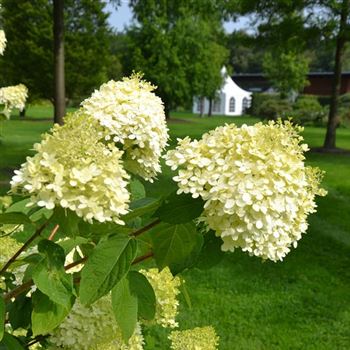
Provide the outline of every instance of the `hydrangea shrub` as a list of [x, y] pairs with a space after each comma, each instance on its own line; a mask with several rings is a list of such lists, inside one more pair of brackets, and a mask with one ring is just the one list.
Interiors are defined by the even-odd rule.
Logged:
[[142, 80], [141, 75], [134, 75], [119, 82], [109, 81], [83, 102], [79, 110], [66, 116], [64, 126], [55, 125], [34, 147], [35, 154], [26, 160], [12, 178], [10, 196], [0, 197], [0, 346], [19, 349], [86, 350], [141, 350], [146, 345], [141, 331], [151, 325], [167, 328], [172, 350], [213, 350], [218, 348], [219, 338], [212, 327], [205, 324], [195, 325], [193, 330], [182, 330], [176, 318], [179, 311], [179, 294], [184, 287], [181, 272], [195, 267], [208, 268], [219, 262], [224, 252], [239, 248], [251, 255], [277, 262], [285, 257], [307, 229], [307, 216], [316, 211], [315, 196], [326, 194], [320, 187], [322, 171], [305, 165], [304, 153], [307, 149], [299, 135], [301, 129], [288, 122], [273, 122], [238, 128], [233, 124], [220, 127], [203, 135], [201, 140], [183, 139], [164, 155], [166, 164], [176, 171], [177, 192], [161, 198], [148, 198], [142, 181], [153, 181], [160, 172], [160, 161], [168, 141], [168, 134], [162, 101], [155, 95], [153, 86]]
[[[27, 87], [23, 84], [17, 84], [19, 85], [4, 87], [0, 88], [0, 104], [4, 107], [0, 112], [0, 121], [3, 119], [2, 116], [7, 119], [9, 119], [11, 114], [12, 110], [16, 108], [23, 112], [25, 107], [25, 103], [28, 97], [28, 91]], [[3, 55], [6, 47], [7, 41], [5, 33], [3, 30], [0, 30], [0, 55]], [[0, 5], [0, 11], [1, 9], [1, 3]]]

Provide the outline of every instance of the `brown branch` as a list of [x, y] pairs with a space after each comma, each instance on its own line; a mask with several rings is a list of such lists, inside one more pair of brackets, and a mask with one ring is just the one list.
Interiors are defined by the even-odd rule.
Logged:
[[48, 240], [53, 240], [53, 239], [59, 228], [59, 226], [57, 223], [51, 232], [48, 238]]
[[48, 222], [46, 222], [40, 227], [36, 230], [36, 231], [24, 244], [7, 262], [0, 271], [0, 275], [4, 274], [12, 263], [13, 263], [22, 252], [25, 251], [28, 246], [39, 236], [46, 227], [48, 224]]
[[26, 346], [28, 348], [33, 345], [45, 339], [51, 335], [47, 334], [45, 335], [40, 335], [31, 340]]
[[33, 284], [33, 280], [31, 279], [29, 280], [18, 287], [16, 288], [4, 295], [4, 301], [7, 302], [11, 300], [12, 298], [17, 296], [28, 290]]
[[149, 252], [142, 256], [136, 258], [132, 263], [132, 265], [134, 265], [154, 256], [154, 254], [151, 250], [151, 252]]
[[[18, 287], [14, 289], [8, 293], [4, 295], [4, 299], [6, 302], [10, 300], [10, 299], [19, 295], [28, 290], [34, 283], [32, 279], [29, 280]], [[85, 257], [64, 267], [66, 271], [80, 264], [85, 262], [88, 259]]]
[[[4, 295], [4, 301], [8, 301], [12, 298], [17, 296], [21, 294], [30, 288], [34, 283], [32, 279], [31, 279], [8, 293]], [[157, 220], [131, 234], [132, 236], [136, 237], [141, 234], [152, 228], [161, 222], [158, 218]], [[131, 264], [134, 265], [150, 258], [155, 254], [151, 251], [144, 255], [136, 258]], [[87, 261], [87, 257], [85, 257], [70, 264], [69, 264], [64, 267], [66, 271], [74, 267]], [[29, 244], [32, 242], [37, 235], [31, 237]], [[46, 226], [40, 228], [36, 233], [40, 230], [39, 235]], [[57, 224], [53, 231], [58, 229]], [[24, 245], [28, 246], [28, 240]], [[20, 253], [15, 256], [17, 257]], [[53, 234], [51, 233], [50, 237]]]
[[132, 236], [136, 237], [149, 230], [160, 223], [161, 221], [160, 219], [156, 219], [156, 220], [147, 225], [140, 229], [132, 233], [131, 232], [131, 237]]
[[67, 265], [64, 267], [66, 271], [72, 268], [85, 262], [86, 262], [87, 258], [88, 257], [85, 257], [72, 263], [68, 265]]

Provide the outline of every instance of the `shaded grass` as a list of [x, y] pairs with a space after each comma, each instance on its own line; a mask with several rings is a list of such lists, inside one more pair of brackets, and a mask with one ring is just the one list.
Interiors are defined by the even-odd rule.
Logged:
[[[328, 197], [318, 199], [318, 212], [310, 217], [310, 227], [306, 236], [300, 241], [298, 249], [292, 251], [283, 263], [262, 262], [238, 251], [227, 255], [218, 266], [208, 271], [192, 270], [185, 273], [186, 285], [191, 298], [192, 310], [182, 301], [179, 321], [182, 329], [213, 324], [220, 336], [220, 349], [226, 350], [237, 349], [318, 349], [350, 349], [350, 157], [346, 155], [336, 155], [307, 153], [307, 162], [326, 171], [324, 185], [329, 192]], [[39, 140], [40, 134], [50, 127], [49, 122], [37, 121], [33, 122], [13, 120], [5, 124], [3, 143], [0, 147], [0, 180], [8, 180], [11, 175], [2, 169], [13, 169], [23, 162], [34, 142]], [[199, 138], [202, 133], [218, 125], [230, 122], [254, 124], [258, 119], [252, 118], [238, 118], [216, 117], [199, 119], [190, 115], [175, 113], [176, 118], [184, 119], [186, 123], [179, 122], [169, 123], [173, 146], [177, 138], [188, 135], [193, 138]], [[163, 167], [163, 173], [153, 185], [147, 185], [148, 195], [157, 196], [173, 191], [175, 184], [168, 180], [172, 175], [168, 168]], [[152, 329], [145, 334], [148, 344], [145, 349], [167, 349], [167, 330]], [[314, 148], [322, 145], [325, 129], [307, 127], [304, 133], [306, 141]], [[350, 130], [340, 129], [338, 133], [338, 146], [350, 149]], [[7, 186], [2, 186], [2, 192], [6, 191]], [[155, 337], [152, 344], [150, 336]]]

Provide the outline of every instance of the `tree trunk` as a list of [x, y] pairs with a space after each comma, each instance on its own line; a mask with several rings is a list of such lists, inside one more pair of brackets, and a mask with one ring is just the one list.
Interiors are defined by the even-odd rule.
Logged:
[[170, 119], [170, 108], [168, 104], [169, 103], [164, 102], [164, 110], [165, 116], [167, 120]]
[[54, 25], [53, 29], [54, 33], [54, 122], [63, 125], [63, 118], [65, 114], [65, 83], [64, 60], [64, 0], [53, 0], [54, 10]]
[[199, 99], [200, 103], [200, 118], [202, 118], [204, 114], [204, 108], [205, 102], [204, 98], [201, 98]]
[[19, 115], [21, 119], [25, 118], [26, 112], [26, 108], [23, 109], [23, 110], [19, 112]]
[[212, 115], [212, 97], [211, 99], [210, 97], [209, 102], [208, 117], [211, 117]]
[[336, 129], [339, 123], [339, 119], [337, 114], [338, 110], [339, 97], [340, 93], [343, 55], [345, 50], [346, 38], [346, 32], [347, 20], [349, 13], [349, 0], [343, 0], [342, 7], [339, 30], [336, 42], [335, 62], [334, 69], [334, 74], [330, 107], [327, 126], [327, 130], [325, 139], [323, 147], [327, 149], [331, 149], [336, 148]]

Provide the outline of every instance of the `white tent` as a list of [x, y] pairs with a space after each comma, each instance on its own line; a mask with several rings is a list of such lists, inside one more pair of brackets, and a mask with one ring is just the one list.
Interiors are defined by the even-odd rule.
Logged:
[[[221, 88], [217, 93], [217, 97], [212, 102], [212, 114], [215, 115], [239, 116], [244, 114], [245, 110], [250, 106], [252, 93], [242, 89], [237, 85], [227, 73], [226, 67], [222, 67], [221, 73], [224, 78], [223, 84]], [[198, 114], [202, 113], [207, 114], [209, 109], [209, 100], [205, 99], [200, 99], [195, 96], [193, 104], [193, 113]]]

